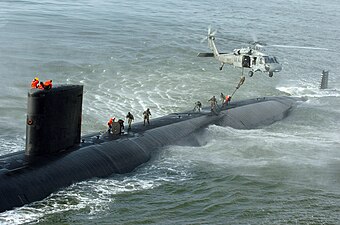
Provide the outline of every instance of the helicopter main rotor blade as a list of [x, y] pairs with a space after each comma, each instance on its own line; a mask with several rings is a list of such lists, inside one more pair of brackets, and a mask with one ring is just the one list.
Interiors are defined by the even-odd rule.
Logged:
[[258, 39], [256, 34], [255, 33], [251, 33], [252, 38], [254, 43], [258, 43]]
[[209, 26], [208, 29], [208, 37], [211, 37], [216, 35], [217, 31], [217, 30], [212, 31], [211, 26]]
[[316, 50], [323, 50], [327, 51], [330, 49], [319, 47], [303, 46], [286, 45], [285, 45], [269, 45], [273, 47], [286, 48], [292, 48], [301, 49]]

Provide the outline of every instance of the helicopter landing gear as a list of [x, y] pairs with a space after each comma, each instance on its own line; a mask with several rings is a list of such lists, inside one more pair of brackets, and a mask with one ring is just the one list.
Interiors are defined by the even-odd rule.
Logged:
[[223, 62], [219, 68], [219, 70], [222, 70], [224, 65]]
[[249, 71], [248, 73], [249, 77], [252, 77], [254, 73], [253, 71]]
[[273, 76], [273, 72], [270, 72], [269, 75], [269, 77], [272, 77]]

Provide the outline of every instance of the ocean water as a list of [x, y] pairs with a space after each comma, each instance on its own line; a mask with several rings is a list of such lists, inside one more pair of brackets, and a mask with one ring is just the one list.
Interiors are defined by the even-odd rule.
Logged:
[[[167, 1], [143, 0], [139, 1], [95, 0], [72, 1], [68, 0], [1, 0], [0, 5], [0, 140], [0, 155], [25, 149], [25, 123], [27, 103], [27, 93], [31, 80], [36, 76], [43, 80], [52, 79], [54, 84], [84, 84], [84, 93], [82, 134], [105, 129], [108, 118], [112, 116], [124, 117], [129, 110], [135, 115], [136, 121], [142, 121], [142, 112], [149, 106], [154, 117], [193, 108], [195, 101], [199, 100], [205, 104], [212, 95], [232, 93], [239, 80], [241, 70], [227, 65], [219, 72], [219, 63], [210, 58], [196, 58], [197, 52], [209, 52], [207, 44], [200, 41], [207, 35], [208, 25], [217, 30], [216, 39], [217, 47], [224, 52], [246, 46], [253, 36], [270, 45], [295, 45], [328, 48], [328, 51], [304, 49], [267, 47], [266, 51], [279, 59], [284, 69], [270, 78], [266, 74], [256, 73], [235, 93], [234, 100], [265, 96], [291, 95], [308, 97], [287, 118], [269, 126], [252, 130], [238, 130], [227, 127], [209, 126], [201, 137], [202, 147], [169, 146], [160, 150], [151, 160], [131, 173], [81, 182], [61, 190], [41, 201], [0, 213], [0, 224], [340, 224], [340, 96], [339, 67], [340, 5], [337, 1], [323, 0], [251, 1], [186, 1]], [[319, 90], [321, 70], [330, 70], [329, 89]]]

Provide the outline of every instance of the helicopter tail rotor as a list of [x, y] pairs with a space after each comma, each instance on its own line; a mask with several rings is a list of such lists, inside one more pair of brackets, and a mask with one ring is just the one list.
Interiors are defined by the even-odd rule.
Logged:
[[208, 29], [208, 37], [214, 37], [216, 35], [217, 31], [217, 30], [212, 31], [210, 26]]
[[201, 40], [201, 42], [203, 42], [209, 39], [214, 39], [217, 32], [217, 30], [212, 31], [211, 26], [209, 26], [208, 29], [208, 35]]

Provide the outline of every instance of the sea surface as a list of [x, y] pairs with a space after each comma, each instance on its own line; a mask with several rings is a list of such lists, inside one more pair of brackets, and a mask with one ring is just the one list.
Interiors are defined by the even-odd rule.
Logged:
[[[149, 106], [153, 118], [194, 108], [194, 101], [200, 100], [205, 106], [212, 95], [233, 93], [241, 75], [241, 69], [225, 65], [223, 71], [219, 71], [219, 63], [212, 58], [196, 58], [198, 52], [209, 52], [207, 43], [200, 41], [206, 36], [209, 25], [216, 31], [216, 44], [221, 52], [229, 52], [236, 48], [246, 47], [253, 37], [269, 45], [264, 49], [267, 53], [276, 56], [283, 66], [283, 70], [270, 79], [267, 74], [257, 73], [251, 78], [247, 77], [245, 82], [232, 99], [237, 100], [265, 96], [278, 96], [287, 95], [308, 97], [286, 119], [262, 128], [250, 130], [238, 130], [228, 127], [210, 126], [204, 130], [201, 147], [169, 146], [159, 150], [150, 161], [128, 174], [114, 175], [105, 179], [94, 179], [78, 183], [52, 194], [44, 200], [0, 213], [0, 224], [340, 224], [340, 59], [340, 5], [338, 1], [324, 0], [249, 1], [241, 0], [219, 1], [159, 0], [122, 1], [111, 0], [0, 0], [0, 155], [25, 150], [25, 126], [27, 103], [27, 93], [32, 79], [37, 76], [42, 80], [52, 79], [54, 84], [84, 84], [83, 119], [82, 134], [106, 129], [106, 122], [112, 116], [123, 118], [129, 110], [134, 114], [137, 122], [142, 121], [142, 112]], [[319, 90], [321, 70], [329, 70], [329, 89]], [[306, 46], [329, 49], [322, 50], [270, 47], [270, 45]]]

